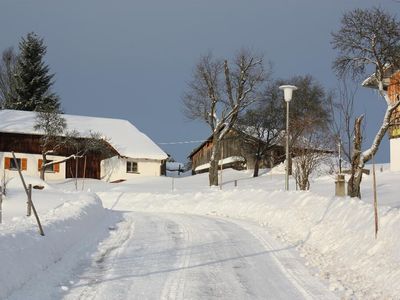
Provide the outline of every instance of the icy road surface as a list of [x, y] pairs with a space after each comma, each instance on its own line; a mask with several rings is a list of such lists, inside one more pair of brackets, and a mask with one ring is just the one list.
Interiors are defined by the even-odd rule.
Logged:
[[267, 234], [263, 228], [248, 223], [220, 218], [185, 215], [137, 213], [125, 214], [125, 219], [99, 247], [98, 253], [83, 273], [73, 280], [74, 284], [63, 294], [66, 299], [336, 299], [334, 295], [306, 269], [294, 248], [282, 246]]

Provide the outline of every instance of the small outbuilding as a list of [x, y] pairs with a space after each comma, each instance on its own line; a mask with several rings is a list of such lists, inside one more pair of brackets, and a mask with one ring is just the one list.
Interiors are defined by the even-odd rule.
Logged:
[[[232, 168], [237, 170], [250, 169], [254, 169], [255, 161], [255, 153], [252, 153], [252, 149], [246, 146], [242, 137], [244, 133], [233, 127], [225, 136], [221, 142], [222, 149], [219, 164], [223, 168]], [[208, 172], [212, 148], [212, 135], [210, 137], [193, 150], [189, 156], [192, 164], [192, 173], [195, 174], [206, 172]], [[285, 160], [285, 149], [279, 141], [279, 143], [272, 145], [269, 150], [260, 160], [260, 168], [271, 168]], [[247, 135], [247, 139], [252, 139], [256, 140], [258, 138]]]

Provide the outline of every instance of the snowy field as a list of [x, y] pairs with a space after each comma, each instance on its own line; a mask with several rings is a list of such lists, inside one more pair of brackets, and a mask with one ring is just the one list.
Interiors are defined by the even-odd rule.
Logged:
[[[3, 202], [3, 222], [0, 226], [0, 298], [21, 299], [112, 299], [164, 299], [264, 299], [267, 294], [269, 299], [324, 299], [337, 297], [347, 299], [397, 299], [400, 294], [400, 244], [397, 235], [400, 229], [400, 200], [396, 192], [396, 182], [400, 174], [388, 171], [387, 165], [377, 165], [377, 176], [380, 228], [377, 240], [374, 236], [372, 197], [372, 176], [364, 176], [362, 187], [363, 200], [334, 197], [334, 178], [329, 175], [314, 178], [309, 192], [295, 191], [291, 180], [291, 192], [284, 192], [284, 175], [279, 167], [270, 171], [265, 169], [259, 178], [252, 178], [249, 171], [224, 170], [222, 176], [222, 189], [208, 187], [208, 174], [185, 177], [140, 178], [134, 181], [112, 184], [94, 180], [79, 181], [76, 192], [74, 180], [46, 184], [30, 177], [26, 180], [31, 183], [44, 185], [44, 190], [34, 190], [33, 199], [41, 217], [46, 237], [38, 235], [34, 217], [26, 218], [26, 198], [17, 177], [8, 183], [7, 196]], [[122, 268], [128, 262], [135, 263], [135, 269]], [[126, 288], [133, 285], [140, 288], [133, 291]], [[276, 275], [267, 272], [273, 268], [277, 268]], [[232, 269], [236, 275], [232, 277], [226, 276]], [[245, 247], [240, 236], [252, 247]], [[150, 264], [142, 263], [145, 257]]]

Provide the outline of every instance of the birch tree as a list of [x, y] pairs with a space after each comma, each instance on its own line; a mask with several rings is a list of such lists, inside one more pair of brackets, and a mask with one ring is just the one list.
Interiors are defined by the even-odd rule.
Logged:
[[183, 97], [183, 101], [185, 114], [189, 119], [200, 120], [208, 125], [212, 133], [212, 145], [209, 174], [209, 182], [210, 186], [214, 186], [218, 185], [218, 161], [220, 157], [220, 142], [229, 131], [235, 124], [240, 113], [250, 105], [259, 99], [259, 90], [266, 78], [266, 74], [262, 57], [256, 55], [247, 50], [241, 50], [230, 63], [227, 59], [223, 60], [214, 58], [211, 53], [200, 58], [199, 62], [195, 67], [191, 80]]
[[[352, 165], [351, 176], [348, 185], [348, 194], [352, 197], [361, 197], [360, 186], [362, 178], [362, 170], [365, 164], [375, 155], [384, 136], [390, 125], [391, 114], [400, 105], [400, 99], [390, 99], [386, 89], [384, 81], [385, 77], [390, 76], [390, 70], [398, 70], [400, 63], [400, 23], [394, 16], [380, 8], [374, 8], [370, 9], [356, 9], [344, 14], [341, 23], [340, 30], [332, 34], [332, 47], [338, 51], [338, 55], [333, 64], [333, 68], [340, 78], [349, 74], [356, 80], [366, 76], [366, 74], [374, 73], [370, 79], [377, 88], [380, 95], [386, 106], [386, 111], [383, 117], [381, 125], [372, 143], [368, 149], [362, 151], [360, 147], [353, 150], [351, 165]], [[361, 133], [359, 128], [363, 118], [358, 117], [356, 123], [354, 142], [355, 147], [362, 140]]]

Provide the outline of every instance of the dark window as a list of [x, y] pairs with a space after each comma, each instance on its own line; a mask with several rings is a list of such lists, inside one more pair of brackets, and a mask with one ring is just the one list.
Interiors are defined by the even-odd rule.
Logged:
[[18, 166], [16, 164], [14, 159], [12, 159], [14, 158], [10, 159], [10, 169], [13, 170], [17, 170], [19, 165], [20, 168], [21, 166], [21, 160], [20, 158], [16, 158], [16, 159]]
[[129, 161], [127, 161], [127, 173], [138, 173], [138, 166], [137, 162]]
[[[48, 173], [54, 173], [54, 164], [46, 166], [45, 172]], [[52, 162], [52, 160], [46, 160], [46, 164]]]

